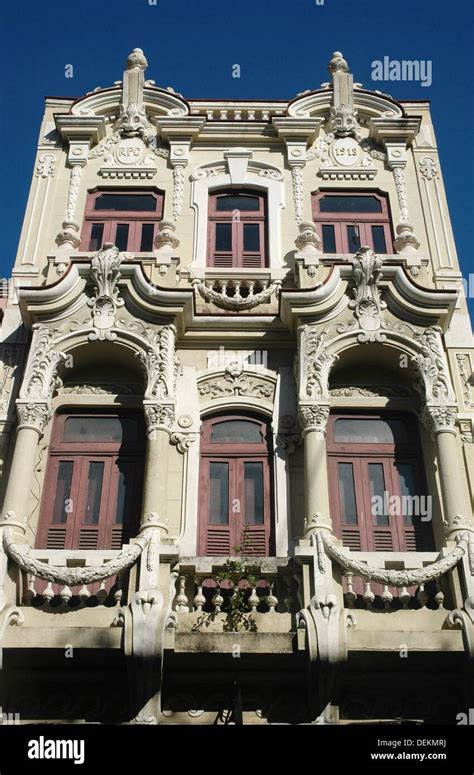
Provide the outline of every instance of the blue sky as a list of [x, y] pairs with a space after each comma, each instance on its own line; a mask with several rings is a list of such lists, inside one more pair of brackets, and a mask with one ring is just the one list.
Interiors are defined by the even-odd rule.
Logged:
[[[380, 89], [399, 99], [430, 99], [456, 242], [464, 277], [474, 272], [472, 248], [474, 185], [474, 102], [472, 98], [474, 5], [471, 0], [460, 0], [453, 4], [420, 0], [396, 0], [381, 3], [365, 0], [303, 0], [237, 0], [111, 0], [50, 0], [46, 3], [27, 1], [5, 4], [1, 12], [2, 104], [0, 119], [2, 176], [11, 185], [1, 187], [3, 221], [0, 275], [8, 275], [14, 260], [27, 196], [45, 95], [78, 96], [98, 86], [104, 87], [121, 78], [126, 55], [136, 46], [143, 48], [150, 64], [146, 75], [164, 87], [170, 85], [187, 97], [234, 98], [290, 98], [304, 89], [315, 88], [328, 79], [327, 64], [334, 49], [343, 51], [356, 80], [368, 88]], [[385, 56], [400, 60], [431, 60], [433, 81], [429, 88], [414, 82], [372, 82], [371, 62]], [[65, 65], [73, 64], [74, 78], [65, 78]], [[232, 78], [232, 65], [240, 64], [241, 78]], [[471, 315], [474, 311], [474, 298], [470, 299]], [[474, 275], [471, 284], [474, 296]]]

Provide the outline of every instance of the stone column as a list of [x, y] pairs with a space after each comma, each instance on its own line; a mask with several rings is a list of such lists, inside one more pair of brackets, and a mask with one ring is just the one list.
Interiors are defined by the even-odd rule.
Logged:
[[431, 405], [427, 404], [423, 412], [423, 421], [426, 426], [435, 436], [437, 451], [437, 458], [442, 497], [444, 508], [447, 534], [449, 539], [450, 534], [468, 524], [473, 524], [472, 513], [467, 496], [467, 484], [464, 479], [463, 472], [464, 468], [461, 454], [457, 444], [455, 424], [457, 413], [456, 407], [441, 405]]
[[173, 404], [159, 404], [152, 402], [145, 402], [144, 407], [148, 436], [145, 466], [142, 517], [142, 527], [150, 514], [157, 514], [162, 522], [166, 521], [167, 513], [168, 460], [170, 441], [170, 428], [174, 419], [174, 411]]
[[308, 405], [300, 405], [299, 412], [305, 451], [305, 483], [306, 505], [306, 526], [316, 526], [332, 531], [332, 523], [330, 515], [327, 466], [326, 437], [326, 430], [330, 409], [328, 404], [312, 404]]
[[36, 402], [17, 400], [16, 404], [19, 421], [7, 488], [5, 496], [3, 514], [6, 521], [24, 534], [31, 486], [37, 454], [38, 441], [50, 416], [50, 411], [47, 402]]

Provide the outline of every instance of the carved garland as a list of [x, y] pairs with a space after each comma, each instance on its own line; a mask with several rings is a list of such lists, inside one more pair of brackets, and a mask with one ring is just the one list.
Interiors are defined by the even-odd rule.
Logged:
[[219, 308], [235, 311], [239, 311], [251, 309], [261, 304], [268, 302], [273, 294], [281, 285], [280, 281], [273, 282], [266, 288], [259, 293], [243, 297], [237, 294], [231, 297], [206, 286], [202, 281], [195, 279], [192, 284], [197, 290], [201, 297], [206, 301], [214, 304]]
[[362, 578], [393, 587], [405, 587], [423, 584], [440, 577], [457, 565], [469, 549], [470, 538], [468, 533], [461, 533], [457, 538], [458, 544], [449, 554], [426, 567], [421, 569], [405, 570], [386, 570], [373, 567], [367, 564], [348, 557], [343, 550], [336, 545], [334, 537], [330, 536], [324, 531], [319, 530], [312, 533], [318, 543], [321, 539], [328, 556], [340, 565], [344, 570]]
[[30, 556], [31, 548], [28, 544], [15, 544], [13, 541], [11, 527], [3, 526], [3, 547], [8, 556], [17, 563], [22, 570], [44, 580], [69, 586], [85, 585], [104, 580], [120, 573], [133, 565], [147, 546], [151, 538], [153, 530], [147, 530], [135, 540], [138, 542], [130, 546], [104, 565], [84, 568], [67, 568], [50, 565]]

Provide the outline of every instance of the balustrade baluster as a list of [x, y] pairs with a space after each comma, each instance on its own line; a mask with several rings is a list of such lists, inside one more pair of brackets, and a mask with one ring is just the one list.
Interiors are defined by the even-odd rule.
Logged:
[[176, 600], [176, 612], [189, 612], [188, 598], [185, 590], [186, 584], [186, 576], [182, 574], [179, 578], [179, 591]]
[[206, 599], [202, 592], [203, 582], [196, 579], [195, 582], [197, 586], [197, 592], [194, 598], [195, 611], [202, 612], [203, 607], [206, 603]]
[[365, 585], [363, 596], [368, 610], [372, 610], [375, 596], [371, 588], [371, 580], [366, 580]]
[[353, 586], [353, 573], [347, 572], [345, 576], [347, 580], [347, 590], [346, 595], [347, 607], [352, 610], [357, 599], [357, 595], [354, 593]]

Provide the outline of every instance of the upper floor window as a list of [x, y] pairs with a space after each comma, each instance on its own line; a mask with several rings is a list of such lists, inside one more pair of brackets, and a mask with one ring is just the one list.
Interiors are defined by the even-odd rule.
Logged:
[[211, 194], [209, 204], [208, 263], [211, 266], [226, 268], [234, 267], [257, 268], [266, 266], [266, 199], [265, 194], [255, 191], [230, 190]]
[[98, 251], [104, 243], [110, 242], [116, 245], [120, 251], [149, 252], [153, 251], [153, 243], [157, 230], [158, 221], [162, 219], [163, 211], [163, 194], [155, 190], [105, 190], [89, 193], [86, 205], [82, 242], [87, 251]]
[[385, 254], [393, 251], [390, 218], [387, 199], [383, 196], [375, 193], [365, 192], [331, 192], [313, 193], [313, 217], [317, 230], [322, 242], [323, 253], [346, 253], [354, 254], [363, 246], [369, 246], [377, 253]]
[[431, 500], [427, 495], [419, 440], [412, 419], [405, 415], [365, 415], [331, 416], [328, 428], [328, 468], [331, 508], [335, 531], [345, 546], [362, 551], [399, 551], [430, 550], [433, 546], [431, 522]]
[[236, 547], [242, 547], [245, 554], [268, 556], [271, 544], [269, 438], [267, 423], [246, 415], [235, 415], [210, 419], [203, 422], [201, 450], [199, 519], [200, 530], [199, 543], [199, 553], [205, 556], [224, 556], [235, 553]]
[[36, 543], [38, 548], [64, 549], [120, 549], [123, 543], [137, 533], [139, 527], [145, 435], [141, 416], [135, 413], [120, 413], [114, 412], [106, 413], [59, 414], [55, 416], [44, 487], [44, 492]]

